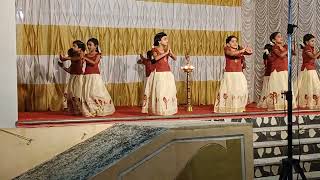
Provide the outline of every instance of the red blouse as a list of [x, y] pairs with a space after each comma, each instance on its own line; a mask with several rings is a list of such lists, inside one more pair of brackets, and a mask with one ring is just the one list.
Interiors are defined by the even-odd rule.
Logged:
[[[99, 65], [99, 63], [93, 64], [92, 64], [88, 62], [86, 62], [86, 66], [84, 75], [85, 74], [100, 74]], [[100, 57], [100, 55], [98, 52], [97, 54], [93, 56], [88, 56], [90, 55], [86, 54], [85, 57], [93, 61], [98, 61], [101, 59], [97, 57]]]
[[273, 59], [272, 68], [272, 73], [275, 69], [278, 72], [283, 71], [287, 71], [288, 69], [288, 57], [286, 54], [284, 57], [280, 57], [279, 54], [279, 53], [283, 53], [289, 50], [287, 45], [284, 45], [284, 47], [282, 51], [278, 45], [274, 45], [272, 49], [271, 55]]
[[69, 68], [70, 70], [70, 74], [79, 75], [83, 74], [83, 70], [82, 69], [83, 65], [82, 61], [78, 60], [80, 61], [71, 61], [71, 64]]
[[[156, 62], [154, 65], [154, 70], [155, 68], [156, 72], [164, 72], [171, 71], [170, 68], [168, 61], [169, 60], [169, 56], [168, 55], [164, 57], [157, 61]], [[158, 54], [156, 55], [160, 55], [161, 54], [157, 48], [153, 48], [152, 50], [153, 54], [154, 52]]]
[[224, 49], [226, 61], [225, 70], [225, 72], [242, 72], [244, 60], [245, 60], [243, 55], [245, 54], [240, 54], [236, 56], [230, 56], [226, 54], [226, 51], [231, 49], [231, 47], [225, 47]]
[[145, 66], [145, 69], [146, 77], [149, 77], [151, 73], [152, 72], [153, 72], [155, 68], [153, 64], [152, 64], [150, 59], [142, 59], [142, 64], [146, 65]]
[[301, 69], [302, 72], [305, 69], [309, 70], [313, 70], [317, 69], [315, 67], [315, 60], [317, 59], [312, 58], [307, 55], [308, 52], [314, 53], [314, 47], [308, 46], [310, 45], [306, 45], [303, 50], [302, 56], [303, 58], [303, 63]]

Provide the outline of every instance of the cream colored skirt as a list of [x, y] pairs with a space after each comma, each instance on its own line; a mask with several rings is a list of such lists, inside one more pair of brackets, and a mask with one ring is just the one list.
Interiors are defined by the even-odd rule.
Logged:
[[83, 76], [83, 86], [82, 95], [83, 99], [82, 104], [82, 112], [83, 116], [89, 117], [100, 116], [104, 116], [112, 114], [115, 112], [115, 108], [112, 100], [107, 90], [100, 74], [89, 74]]
[[145, 77], [143, 80], [143, 88], [140, 93], [140, 98], [141, 96], [140, 101], [140, 105], [143, 106], [144, 106], [144, 103], [146, 103], [145, 100], [146, 102], [145, 97], [145, 93], [149, 91], [150, 91], [150, 87], [147, 88], [147, 82], [149, 77]]
[[[286, 91], [287, 91], [288, 87], [288, 71], [283, 71], [277, 72], [276, 70], [271, 73], [269, 81], [269, 99], [267, 102], [268, 110], [283, 110], [287, 109], [287, 102], [285, 98], [285, 95], [281, 94]], [[296, 108], [296, 103], [295, 98], [293, 100], [293, 108]], [[295, 97], [294, 95], [294, 92], [292, 97]]]
[[269, 82], [270, 76], [264, 76], [263, 81], [263, 85], [259, 101], [257, 105], [257, 107], [262, 108], [267, 108], [268, 103], [267, 101], [271, 99], [269, 97], [268, 99], [269, 93]]
[[178, 110], [176, 94], [176, 87], [174, 77], [172, 73], [173, 72], [167, 71], [169, 72], [157, 72], [153, 71], [150, 75], [147, 81], [145, 91], [143, 105], [142, 109], [142, 113], [150, 113], [156, 115], [171, 115], [176, 114]]
[[316, 70], [306, 70], [306, 68], [303, 72], [302, 70], [298, 79], [296, 98], [299, 107], [313, 109], [320, 109], [320, 81], [318, 76]]
[[64, 92], [64, 100], [63, 105], [65, 110], [66, 109], [71, 113], [75, 115], [79, 115], [83, 114], [81, 112], [82, 92], [83, 80], [83, 75], [75, 75], [71, 74], [67, 85]]
[[150, 76], [144, 79], [144, 88], [142, 98], [142, 113], [148, 113], [149, 106], [150, 96], [152, 88], [152, 80], [148, 80], [150, 79]]
[[245, 107], [247, 104], [248, 98], [248, 94], [247, 81], [243, 73], [244, 72], [226, 72], [225, 71], [223, 80], [221, 82], [220, 89], [216, 99], [214, 108], [214, 112], [221, 113], [228, 113], [241, 112], [245, 111]]

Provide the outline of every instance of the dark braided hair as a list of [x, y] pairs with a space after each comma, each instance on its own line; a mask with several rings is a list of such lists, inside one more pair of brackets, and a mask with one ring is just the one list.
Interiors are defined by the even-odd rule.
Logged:
[[303, 41], [304, 46], [302, 44], [301, 47], [301, 49], [305, 49], [304, 48], [305, 45], [306, 47], [307, 43], [306, 45], [307, 41], [312, 40], [310, 39], [316, 38], [311, 34], [306, 34], [305, 36], [304, 34]]
[[161, 41], [162, 37], [167, 36], [167, 34], [163, 32], [160, 32], [156, 34], [154, 38], [154, 42], [153, 45], [155, 46], [159, 46], [159, 44], [160, 46], [159, 41]]
[[[271, 44], [267, 44], [264, 46], [264, 50], [268, 50], [270, 55], [271, 52], [273, 47]], [[263, 59], [266, 60], [268, 58], [268, 54], [265, 52], [263, 55]]]
[[75, 44], [79, 47], [77, 48], [79, 48], [83, 51], [85, 51], [86, 47], [84, 43], [83, 42], [79, 40], [76, 40], [72, 43]]

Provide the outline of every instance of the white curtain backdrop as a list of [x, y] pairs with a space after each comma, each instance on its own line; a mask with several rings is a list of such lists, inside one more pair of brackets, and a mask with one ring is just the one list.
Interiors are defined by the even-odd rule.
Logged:
[[255, 8], [256, 4], [255, 0], [242, 0], [241, 15], [241, 20], [242, 18], [241, 25], [241, 42], [242, 46], [246, 46], [247, 45], [253, 48], [254, 50], [254, 54], [246, 57], [246, 68], [244, 71], [244, 73], [248, 82], [249, 99], [249, 103], [255, 101], [255, 75], [254, 77], [255, 71], [255, 58], [256, 54], [255, 49]]
[[[34, 25], [91, 27], [98, 28], [134, 28], [145, 29], [156, 28], [164, 30], [182, 30], [187, 31], [191, 30], [210, 31], [241, 31], [241, 16], [241, 8], [238, 6], [221, 6], [198, 4], [166, 3], [160, 3], [144, 1], [126, 0], [94, 0], [90, 1], [82, 0], [16, 0], [16, 21], [18, 25]], [[61, 50], [56, 49], [56, 54], [27, 54], [24, 52], [18, 56], [17, 62], [19, 71], [18, 78], [18, 84], [33, 84], [66, 83], [66, 75], [56, 64], [57, 55]], [[135, 54], [126, 54], [104, 55], [101, 65], [101, 69], [104, 80], [109, 83], [123, 83], [140, 82], [144, 79], [143, 66], [135, 64], [138, 58], [138, 52]], [[197, 81], [220, 80], [223, 75], [224, 63], [224, 56], [220, 54], [218, 55], [209, 55], [201, 54], [196, 56], [191, 56], [192, 63], [195, 65], [194, 80]], [[171, 63], [171, 66], [177, 81], [185, 81], [185, 75], [181, 72], [180, 67], [185, 64], [183, 55], [180, 55], [177, 62]], [[201, 45], [203, 42], [212, 41], [213, 46], [218, 43], [213, 39], [206, 39], [206, 37], [199, 37], [206, 33], [199, 34], [197, 45]], [[78, 38], [83, 32], [80, 30], [76, 32], [70, 32], [72, 37]], [[34, 40], [31, 38], [27, 45], [31, 45], [34, 48], [33, 44], [41, 44], [38, 39]], [[109, 39], [116, 39], [119, 37], [108, 37], [99, 40], [109, 43]], [[114, 42], [117, 43], [132, 43], [132, 46], [137, 46], [131, 39], [127, 39], [127, 42]], [[152, 46], [153, 35], [149, 37], [139, 37], [149, 39], [150, 43], [149, 48]], [[60, 41], [64, 37], [55, 37], [52, 41]], [[170, 37], [172, 42], [176, 41], [174, 37]], [[221, 49], [224, 44], [219, 45]], [[32, 34], [26, 34], [31, 37]]]

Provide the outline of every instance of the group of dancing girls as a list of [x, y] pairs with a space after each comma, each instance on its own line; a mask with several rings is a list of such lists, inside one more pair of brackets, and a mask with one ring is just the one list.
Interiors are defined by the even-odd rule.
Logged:
[[[68, 50], [68, 56], [60, 55], [60, 60], [63, 62], [58, 62], [59, 66], [69, 73], [70, 77], [64, 92], [64, 108], [74, 115], [81, 115], [87, 117], [104, 116], [113, 114], [116, 111], [112, 100], [106, 88], [99, 71], [99, 65], [101, 58], [101, 54], [98, 39], [92, 38], [87, 41], [88, 52], [86, 55], [86, 45], [79, 40], [73, 41], [73, 47]], [[154, 37], [154, 46], [147, 54], [146, 58], [142, 55], [140, 55], [141, 59], [137, 63], [146, 65], [146, 77], [144, 94], [142, 112], [157, 115], [172, 115], [177, 113], [177, 106], [176, 89], [174, 77], [170, 69], [169, 62], [169, 57], [176, 61], [176, 57], [170, 48], [167, 35], [165, 33], [161, 32]], [[65, 61], [71, 61], [71, 65], [69, 67], [65, 67], [63, 63]]]
[[[244, 112], [248, 101], [248, 96], [247, 81], [242, 71], [245, 67], [244, 55], [248, 55], [252, 54], [252, 49], [247, 47], [243, 48], [237, 44], [237, 37], [233, 36], [229, 36], [226, 40], [226, 45], [224, 50], [226, 61], [225, 71], [215, 103], [214, 112]], [[263, 57], [265, 66], [265, 72], [263, 80], [263, 86], [261, 95], [257, 107], [262, 108], [266, 108], [269, 110], [283, 110], [287, 108], [287, 104], [285, 100], [284, 92], [286, 92], [288, 87], [288, 46], [284, 43], [283, 38], [280, 32], [275, 32], [270, 35], [270, 43], [265, 45]], [[306, 34], [303, 38], [303, 44], [301, 45], [303, 61], [300, 74], [296, 82], [294, 82], [293, 101], [293, 108], [297, 108], [320, 109], [320, 81], [316, 71], [315, 60], [320, 57], [320, 52], [315, 49], [315, 37], [311, 34]], [[292, 54], [295, 55], [295, 50], [293, 46], [292, 50], [293, 50]]]
[[113, 102], [107, 90], [100, 74], [99, 68], [99, 64], [101, 59], [101, 53], [99, 49], [99, 43], [97, 39], [92, 38], [87, 41], [88, 54], [85, 53], [86, 49], [86, 45], [82, 41], [78, 40], [73, 42], [73, 47], [69, 49], [68, 56], [60, 55], [60, 60], [63, 61], [71, 61], [71, 64], [67, 69], [62, 62], [58, 63], [64, 70], [70, 74], [70, 77], [64, 92], [64, 106], [67, 110], [75, 115], [81, 115], [86, 117], [103, 116], [109, 115], [115, 112], [115, 108]]
[[[288, 49], [287, 45], [284, 45], [282, 36], [279, 32], [275, 32], [270, 35], [271, 44], [266, 44], [264, 48], [265, 50], [263, 57], [265, 64], [265, 69], [266, 69], [264, 78], [263, 87], [260, 99], [258, 103], [258, 107], [267, 108], [273, 110], [277, 110], [286, 109], [286, 103], [284, 103], [282, 93], [287, 90], [288, 76], [288, 56], [287, 58]], [[303, 38], [303, 43], [301, 44], [302, 54], [302, 62], [301, 71], [298, 75], [297, 80], [293, 84], [294, 88], [293, 93], [293, 107], [295, 108], [320, 109], [320, 81], [316, 71], [315, 60], [319, 58], [320, 52], [315, 49], [315, 37], [311, 34], [306, 34]], [[293, 48], [293, 55], [295, 55], [294, 48]]]
[[[69, 49], [68, 56], [60, 55], [61, 61], [71, 61], [71, 65], [67, 68], [60, 62], [59, 65], [70, 74], [69, 81], [65, 90], [65, 107], [74, 114], [88, 117], [97, 116], [105, 116], [114, 113], [115, 109], [111, 98], [106, 88], [99, 71], [99, 64], [101, 57], [98, 40], [93, 37], [87, 41], [88, 54], [85, 54], [86, 47], [84, 43], [78, 40], [73, 42], [73, 48]], [[146, 75], [144, 89], [142, 108], [142, 113], [146, 113], [154, 115], [172, 115], [178, 112], [175, 81], [169, 65], [169, 59], [176, 60], [176, 56], [170, 48], [168, 36], [164, 32], [160, 32], [155, 35], [152, 49], [147, 52], [147, 58], [140, 54], [140, 60], [136, 63], [145, 65]], [[227, 37], [224, 49], [225, 59], [225, 69], [224, 76], [221, 82], [219, 91], [215, 100], [214, 108], [214, 112], [220, 113], [243, 112], [248, 102], [248, 92], [247, 81], [243, 73], [243, 69], [246, 69], [244, 55], [251, 55], [254, 51], [249, 47], [241, 47], [236, 36]], [[261, 96], [257, 106], [261, 108], [266, 108], [269, 110], [282, 110], [286, 108], [286, 104], [284, 100], [283, 93], [287, 90], [288, 74], [288, 47], [284, 43], [282, 35], [278, 32], [275, 32], [270, 35], [270, 43], [265, 45], [263, 57], [265, 66], [265, 71]], [[320, 57], [320, 52], [314, 49], [315, 41], [315, 36], [308, 34], [303, 37], [302, 53], [303, 61], [301, 70], [301, 74], [295, 84], [295, 88], [293, 102], [293, 108], [297, 107], [296, 100], [298, 100], [300, 107], [312, 109], [320, 109], [320, 81], [315, 69], [315, 60]]]

